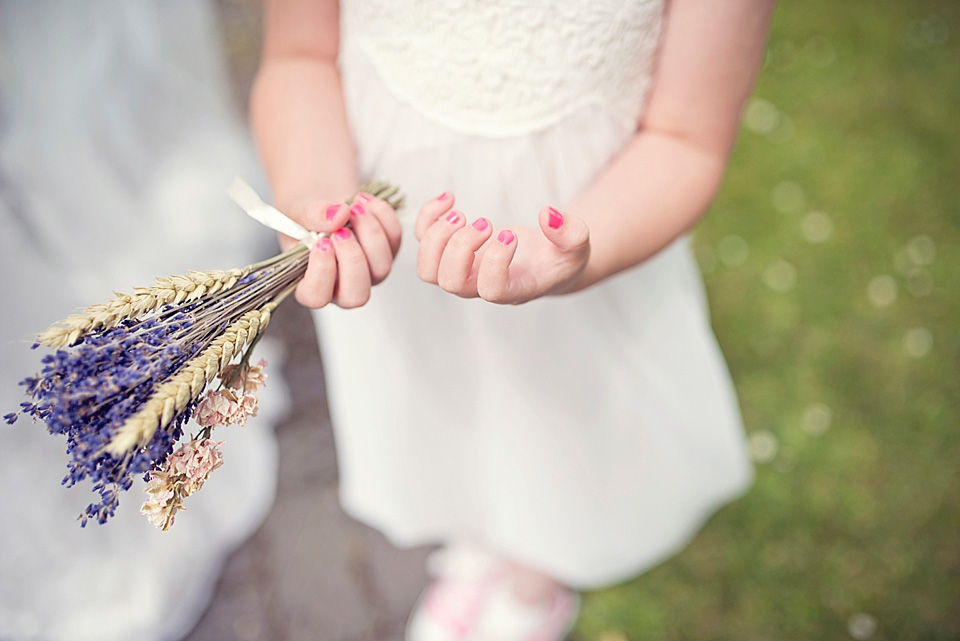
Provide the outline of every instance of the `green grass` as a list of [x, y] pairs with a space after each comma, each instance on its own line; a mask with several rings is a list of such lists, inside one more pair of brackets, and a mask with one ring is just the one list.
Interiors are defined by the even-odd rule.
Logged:
[[960, 639], [960, 165], [960, 1], [795, 0], [781, 2], [774, 17], [767, 59], [754, 93], [753, 116], [743, 128], [724, 188], [694, 239], [710, 292], [715, 328], [735, 377], [749, 435], [759, 454], [756, 484], [746, 497], [720, 511], [682, 554], [629, 583], [587, 595], [574, 637], [583, 641], [829, 639]]

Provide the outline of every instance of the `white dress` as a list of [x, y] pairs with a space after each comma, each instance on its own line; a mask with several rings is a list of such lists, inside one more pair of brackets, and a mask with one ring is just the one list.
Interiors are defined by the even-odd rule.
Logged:
[[[679, 550], [717, 507], [744, 491], [751, 480], [735, 393], [711, 329], [701, 280], [685, 237], [638, 267], [577, 294], [508, 307], [459, 298], [418, 280], [415, 271], [416, 240], [407, 232], [393, 272], [362, 309], [323, 309], [317, 315], [341, 468], [341, 499], [348, 512], [384, 531], [398, 545], [412, 545], [468, 537], [580, 588], [598, 587], [629, 578]], [[397, 182], [408, 195], [407, 231], [420, 204], [448, 189], [469, 219], [487, 216], [496, 228], [536, 224], [537, 211], [547, 203], [562, 209], [603, 169], [634, 133], [651, 77], [664, 9], [658, 0], [560, 0], [531, 3], [523, 0], [349, 0], [343, 4], [341, 62], [348, 112], [358, 150], [361, 175]]]
[[[255, 152], [229, 97], [228, 78], [218, 51], [214, 4], [205, 0], [173, 0], [160, 6], [150, 0], [87, 0], [83, 2], [0, 2], [0, 268], [7, 276], [0, 285], [0, 414], [14, 411], [25, 398], [18, 381], [38, 371], [41, 353], [28, 349], [36, 332], [80, 307], [107, 300], [113, 290], [127, 291], [168, 273], [242, 266], [271, 254], [273, 235], [245, 216], [223, 193], [236, 172], [259, 183]], [[63, 440], [23, 417], [14, 425], [0, 424], [0, 639], [11, 641], [171, 641], [186, 636], [207, 606], [225, 558], [259, 526], [273, 502], [277, 473], [277, 452], [272, 427], [286, 405], [281, 376], [271, 376], [258, 418], [224, 433], [224, 462], [169, 532], [157, 531], [140, 513], [143, 481], [122, 495], [117, 513], [107, 524], [80, 528], [75, 518], [95, 496], [88, 481], [69, 489], [60, 486], [68, 461]]]

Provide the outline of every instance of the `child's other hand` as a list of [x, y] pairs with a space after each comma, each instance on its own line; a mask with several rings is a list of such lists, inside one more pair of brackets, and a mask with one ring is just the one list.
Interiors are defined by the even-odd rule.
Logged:
[[461, 297], [480, 297], [491, 302], [503, 304], [522, 303], [544, 295], [567, 293], [576, 289], [590, 254], [589, 232], [586, 223], [577, 217], [546, 207], [539, 212], [539, 229], [528, 227], [495, 231], [487, 219], [479, 218], [468, 225], [464, 214], [453, 209], [453, 197], [446, 193], [422, 206], [417, 218], [415, 232], [420, 241], [417, 264], [418, 275], [423, 280]]
[[[295, 298], [304, 306], [316, 309], [332, 303], [344, 308], [360, 307], [369, 300], [371, 287], [384, 280], [390, 271], [401, 240], [401, 226], [393, 208], [383, 200], [361, 192], [356, 197], [352, 206], [312, 198], [299, 201], [290, 206], [288, 215], [309, 230], [326, 233], [330, 236], [320, 238], [311, 249], [307, 271], [295, 290]], [[297, 241], [281, 235], [280, 244], [285, 250]]]

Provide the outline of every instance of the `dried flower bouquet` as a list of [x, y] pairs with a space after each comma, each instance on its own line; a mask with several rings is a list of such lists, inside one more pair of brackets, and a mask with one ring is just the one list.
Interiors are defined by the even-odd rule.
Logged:
[[[264, 361], [251, 366], [251, 354], [276, 307], [296, 286], [306, 270], [310, 250], [304, 242], [270, 259], [241, 269], [199, 272], [157, 279], [156, 283], [83, 310], [41, 332], [35, 345], [57, 349], [43, 357], [41, 373], [21, 381], [32, 400], [21, 403], [21, 412], [45, 423], [51, 434], [63, 434], [67, 437], [68, 473], [62, 482], [69, 487], [89, 477], [99, 498], [78, 517], [83, 526], [92, 518], [103, 524], [115, 512], [121, 491], [131, 488], [134, 475], [147, 474], [147, 499], [141, 510], [156, 526], [167, 530], [185, 498], [200, 489], [211, 471], [222, 464], [221, 443], [210, 439], [214, 426], [241, 424], [258, 409], [255, 393], [265, 382]], [[284, 233], [297, 234], [307, 242], [314, 236], [265, 204], [244, 183], [235, 183], [230, 194], [254, 217]], [[363, 191], [386, 200], [396, 209], [403, 205], [396, 188], [382, 183], [365, 184]], [[196, 420], [201, 429], [187, 442], [174, 450], [190, 417]], [[17, 420], [18, 412], [4, 416], [9, 424]], [[218, 377], [221, 385], [203, 392]]]

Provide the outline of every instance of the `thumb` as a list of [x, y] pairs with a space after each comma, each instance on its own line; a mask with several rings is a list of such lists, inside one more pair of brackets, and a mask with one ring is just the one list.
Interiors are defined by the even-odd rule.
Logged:
[[349, 208], [344, 203], [336, 203], [316, 198], [307, 198], [291, 204], [289, 216], [311, 231], [330, 233], [339, 229], [346, 224], [350, 216]]
[[543, 207], [539, 214], [538, 222], [545, 237], [564, 252], [573, 252], [581, 250], [589, 245], [589, 230], [586, 223], [580, 217], [563, 213], [552, 207]]

